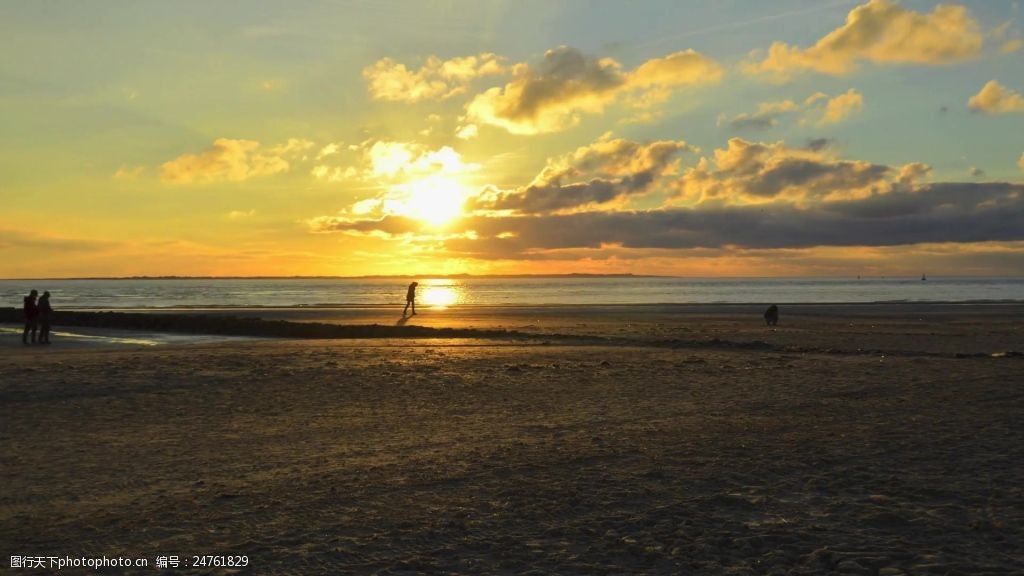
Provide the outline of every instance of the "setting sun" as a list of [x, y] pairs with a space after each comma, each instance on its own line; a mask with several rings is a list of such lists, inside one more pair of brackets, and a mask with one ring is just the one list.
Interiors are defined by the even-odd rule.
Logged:
[[435, 309], [445, 309], [449, 307], [460, 303], [462, 299], [461, 290], [461, 286], [442, 280], [425, 280], [424, 285], [420, 299], [422, 303]]
[[400, 187], [404, 196], [399, 209], [404, 215], [418, 219], [435, 226], [441, 226], [453, 220], [462, 214], [463, 206], [468, 196], [467, 188], [453, 178], [445, 175], [431, 175], [405, 184]]

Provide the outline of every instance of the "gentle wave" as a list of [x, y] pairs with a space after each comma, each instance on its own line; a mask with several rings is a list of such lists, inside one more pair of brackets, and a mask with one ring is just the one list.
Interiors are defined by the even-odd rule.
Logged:
[[[933, 302], [980, 303], [1011, 303], [1024, 301], [1024, 278], [915, 278], [745, 278], [739, 279], [618, 277], [604, 278], [426, 278], [419, 281], [418, 302], [430, 306], [577, 305], [630, 304], [895, 303]], [[208, 279], [32, 280], [0, 280], [0, 305], [20, 307], [22, 298], [31, 289], [51, 291], [54, 307], [105, 309], [165, 309], [292, 307], [315, 308], [396, 305], [404, 304], [407, 279]]]

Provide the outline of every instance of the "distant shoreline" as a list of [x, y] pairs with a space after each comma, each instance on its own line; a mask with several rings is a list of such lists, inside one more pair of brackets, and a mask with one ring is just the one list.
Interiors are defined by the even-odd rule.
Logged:
[[[0, 282], [53, 281], [159, 281], [174, 280], [197, 281], [220, 280], [395, 280], [427, 279], [456, 280], [505, 279], [655, 279], [735, 281], [750, 280], [881, 280], [918, 279], [917, 274], [863, 275], [807, 276], [697, 276], [651, 275], [626, 273], [618, 274], [567, 273], [567, 274], [430, 274], [339, 276], [330, 275], [262, 276], [112, 276], [29, 277], [0, 278]], [[1024, 279], [1024, 275], [1006, 276], [943, 274], [939, 276], [930, 276], [929, 280], [956, 279]]]
[[[88, 312], [116, 312], [189, 313], [210, 312], [281, 311], [380, 310], [403, 309], [403, 303], [324, 303], [320, 304], [270, 305], [241, 304], [237, 305], [216, 305], [208, 304], [157, 306], [67, 306], [60, 308], [65, 311]], [[548, 310], [552, 311], [598, 309], [673, 309], [679, 311], [687, 309], [708, 310], [738, 308], [760, 308], [766, 304], [759, 302], [606, 302], [600, 303], [513, 303], [488, 304], [466, 303], [438, 307], [447, 310]], [[804, 309], [820, 308], [827, 309], [850, 307], [862, 309], [896, 307], [903, 309], [935, 307], [952, 308], [1018, 306], [1024, 304], [1024, 300], [1006, 299], [976, 300], [909, 300], [800, 302], [773, 301], [776, 305]], [[420, 305], [425, 310], [434, 309], [431, 305]], [[0, 306], [0, 311], [7, 309]]]
[[570, 274], [507, 274], [485, 275], [461, 274], [387, 275], [342, 276], [319, 275], [307, 276], [165, 276], [77, 277], [21, 278], [0, 278], [0, 281], [94, 280], [372, 280], [379, 279], [383, 280], [392, 279], [483, 279], [536, 278], [540, 279], [551, 278], [681, 278], [685, 277], [662, 275], [608, 274], [568, 273]]
[[[574, 276], [456, 276], [431, 281], [418, 276], [422, 289], [416, 304], [460, 308], [500, 309], [504, 307], [659, 306], [770, 304], [788, 305], [897, 304], [1016, 304], [1024, 301], [1024, 279], [1004, 278], [945, 278], [926, 283], [912, 278], [878, 279], [760, 279], [680, 278], [633, 276]], [[7, 305], [18, 305], [30, 289], [51, 291], [60, 309], [100, 310], [105, 309], [173, 310], [224, 309], [370, 309], [404, 304], [408, 277], [374, 277], [375, 279], [346, 278], [282, 279], [160, 279], [0, 280], [0, 296]]]

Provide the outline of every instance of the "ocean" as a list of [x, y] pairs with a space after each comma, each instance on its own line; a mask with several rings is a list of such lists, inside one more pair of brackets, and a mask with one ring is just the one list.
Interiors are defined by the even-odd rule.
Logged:
[[[551, 277], [515, 278], [477, 277], [419, 279], [418, 303], [429, 306], [502, 305], [721, 303], [781, 304], [792, 303], [943, 302], [1024, 302], [1024, 278], [908, 278], [726, 278], [614, 277]], [[374, 306], [403, 303], [409, 278], [341, 279], [336, 278], [290, 279], [130, 279], [76, 280], [0, 280], [0, 305], [18, 307], [30, 289], [51, 291], [51, 304], [60, 309], [119, 309], [241, 307]]]

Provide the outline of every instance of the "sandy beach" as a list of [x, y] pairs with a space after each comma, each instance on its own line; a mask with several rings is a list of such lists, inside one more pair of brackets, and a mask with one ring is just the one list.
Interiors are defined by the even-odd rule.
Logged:
[[[0, 346], [0, 551], [9, 556], [147, 557], [150, 567], [100, 570], [104, 573], [153, 573], [157, 556], [247, 556], [244, 568], [180, 566], [167, 574], [420, 574], [1009, 574], [1024, 571], [1024, 375], [1024, 311], [1013, 305], [784, 306], [779, 328], [766, 329], [755, 307], [559, 307], [426, 310], [401, 324], [523, 331], [537, 338], [264, 339], [133, 344], [24, 347], [9, 333]], [[399, 324], [398, 308], [231, 311], [256, 318], [335, 324]]]
[[359, 576], [1024, 576], [1024, 0], [359, 1], [159, 2], [5, 1], [0, 9], [0, 262], [0, 575]]

